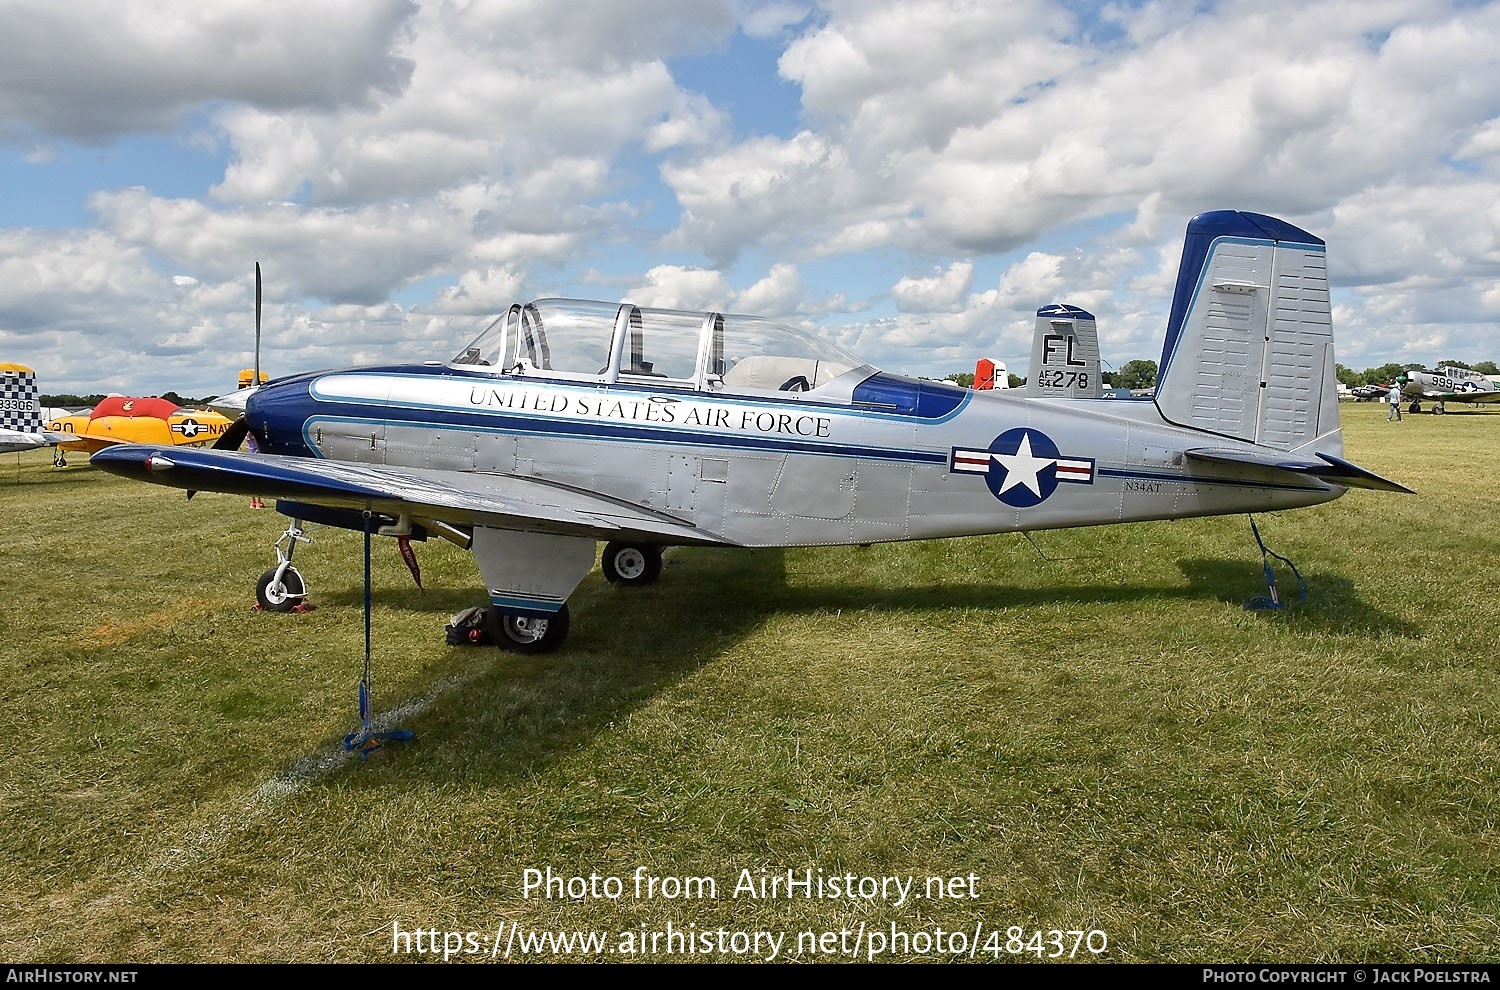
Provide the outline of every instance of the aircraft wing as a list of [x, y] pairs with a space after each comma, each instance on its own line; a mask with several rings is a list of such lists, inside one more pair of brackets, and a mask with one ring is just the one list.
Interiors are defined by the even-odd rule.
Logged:
[[1207, 462], [1267, 468], [1312, 478], [1336, 485], [1415, 494], [1413, 490], [1362, 468], [1341, 458], [1321, 452], [1311, 455], [1284, 452], [1267, 449], [1225, 448], [1192, 448], [1184, 452], [1186, 457]]
[[1438, 391], [1430, 389], [1424, 389], [1418, 397], [1425, 400], [1440, 402], [1477, 403], [1490, 403], [1500, 401], [1500, 390], [1480, 391]]
[[54, 446], [72, 439], [74, 435], [44, 430], [39, 432], [25, 432], [17, 430], [0, 429], [0, 452], [24, 451], [47, 446]]
[[437, 519], [453, 524], [610, 540], [632, 539], [677, 544], [727, 544], [732, 542], [664, 513], [588, 491], [526, 477], [376, 465], [175, 446], [124, 444], [103, 449], [91, 456], [90, 463], [113, 473], [189, 491], [211, 491], [285, 499], [322, 506]]

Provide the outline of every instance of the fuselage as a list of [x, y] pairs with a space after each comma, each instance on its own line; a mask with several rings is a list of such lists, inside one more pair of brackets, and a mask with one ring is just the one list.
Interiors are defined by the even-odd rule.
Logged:
[[1342, 487], [1249, 466], [1194, 463], [1181, 453], [1192, 446], [1237, 444], [1166, 424], [1151, 401], [1021, 398], [856, 368], [805, 392], [736, 391], [718, 381], [680, 388], [630, 382], [583, 382], [490, 370], [420, 365], [322, 372], [273, 382], [249, 398], [246, 418], [262, 452], [380, 465], [522, 476], [615, 498], [677, 518], [715, 539], [751, 546], [858, 544], [1289, 508], [1324, 502], [1343, 493]]

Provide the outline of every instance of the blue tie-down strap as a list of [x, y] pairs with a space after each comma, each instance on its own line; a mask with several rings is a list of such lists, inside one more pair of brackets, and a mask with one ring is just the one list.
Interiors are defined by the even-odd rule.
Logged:
[[1305, 602], [1307, 597], [1307, 586], [1299, 571], [1289, 559], [1268, 549], [1262, 539], [1252, 515], [1250, 519], [1252, 531], [1262, 554], [1263, 569], [1268, 585], [1268, 595], [1255, 597], [1245, 603], [1245, 608], [1251, 610], [1274, 610], [1288, 607], [1279, 597], [1272, 568], [1271, 558], [1278, 560], [1286, 565], [1298, 582], [1299, 590], [1298, 604]]
[[358, 752], [362, 761], [366, 759], [370, 753], [382, 748], [389, 742], [408, 741], [415, 739], [414, 732], [399, 729], [378, 731], [373, 729], [370, 717], [370, 694], [367, 681], [361, 681], [359, 688], [359, 706], [362, 725], [360, 729], [350, 733], [342, 740], [345, 751]]
[[361, 760], [366, 759], [370, 753], [382, 748], [389, 742], [409, 741], [415, 738], [414, 733], [409, 730], [391, 730], [375, 732], [367, 726], [346, 736], [343, 743], [345, 750], [359, 753]]

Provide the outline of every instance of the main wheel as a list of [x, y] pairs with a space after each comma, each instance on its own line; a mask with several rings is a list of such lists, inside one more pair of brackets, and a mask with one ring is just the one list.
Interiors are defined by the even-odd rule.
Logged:
[[305, 586], [299, 572], [294, 568], [288, 567], [284, 573], [282, 581], [276, 582], [276, 568], [266, 571], [259, 579], [256, 589], [257, 601], [262, 610], [281, 613], [290, 612], [305, 596]]
[[606, 580], [613, 584], [632, 586], [648, 585], [658, 579], [662, 568], [662, 549], [656, 546], [611, 542], [606, 545], [601, 558], [601, 567]]
[[569, 622], [568, 605], [564, 604], [557, 613], [545, 618], [492, 609], [492, 627], [495, 641], [501, 648], [527, 654], [549, 653], [556, 650], [567, 636]]

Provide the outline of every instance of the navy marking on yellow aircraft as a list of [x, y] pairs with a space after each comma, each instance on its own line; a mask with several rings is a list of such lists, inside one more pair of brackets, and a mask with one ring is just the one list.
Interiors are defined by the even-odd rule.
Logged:
[[1408, 410], [1414, 413], [1420, 412], [1423, 401], [1433, 404], [1432, 413], [1443, 414], [1446, 402], [1482, 404], [1500, 401], [1500, 389], [1493, 380], [1480, 372], [1454, 366], [1440, 366], [1434, 371], [1411, 370], [1405, 373], [1402, 394], [1411, 400]]
[[[974, 390], [886, 373], [810, 334], [755, 317], [557, 299], [514, 305], [447, 363], [325, 371], [273, 380], [250, 394], [241, 418], [214, 451], [132, 444], [99, 452], [92, 462], [119, 474], [171, 487], [272, 497], [293, 521], [278, 568], [262, 577], [262, 601], [281, 609], [305, 590], [289, 559], [304, 520], [363, 529], [414, 540], [437, 534], [471, 549], [488, 594], [489, 624], [498, 643], [524, 653], [554, 650], [568, 633], [567, 599], [592, 568], [602, 540], [604, 573], [612, 582], [643, 583], [658, 576], [663, 547], [682, 545], [769, 547], [863, 544], [1287, 509], [1328, 502], [1352, 488], [1410, 491], [1343, 459], [1325, 243], [1290, 223], [1257, 214], [1221, 210], [1196, 217], [1189, 224], [1153, 400], [1133, 402]], [[248, 431], [260, 453], [235, 451]]]

